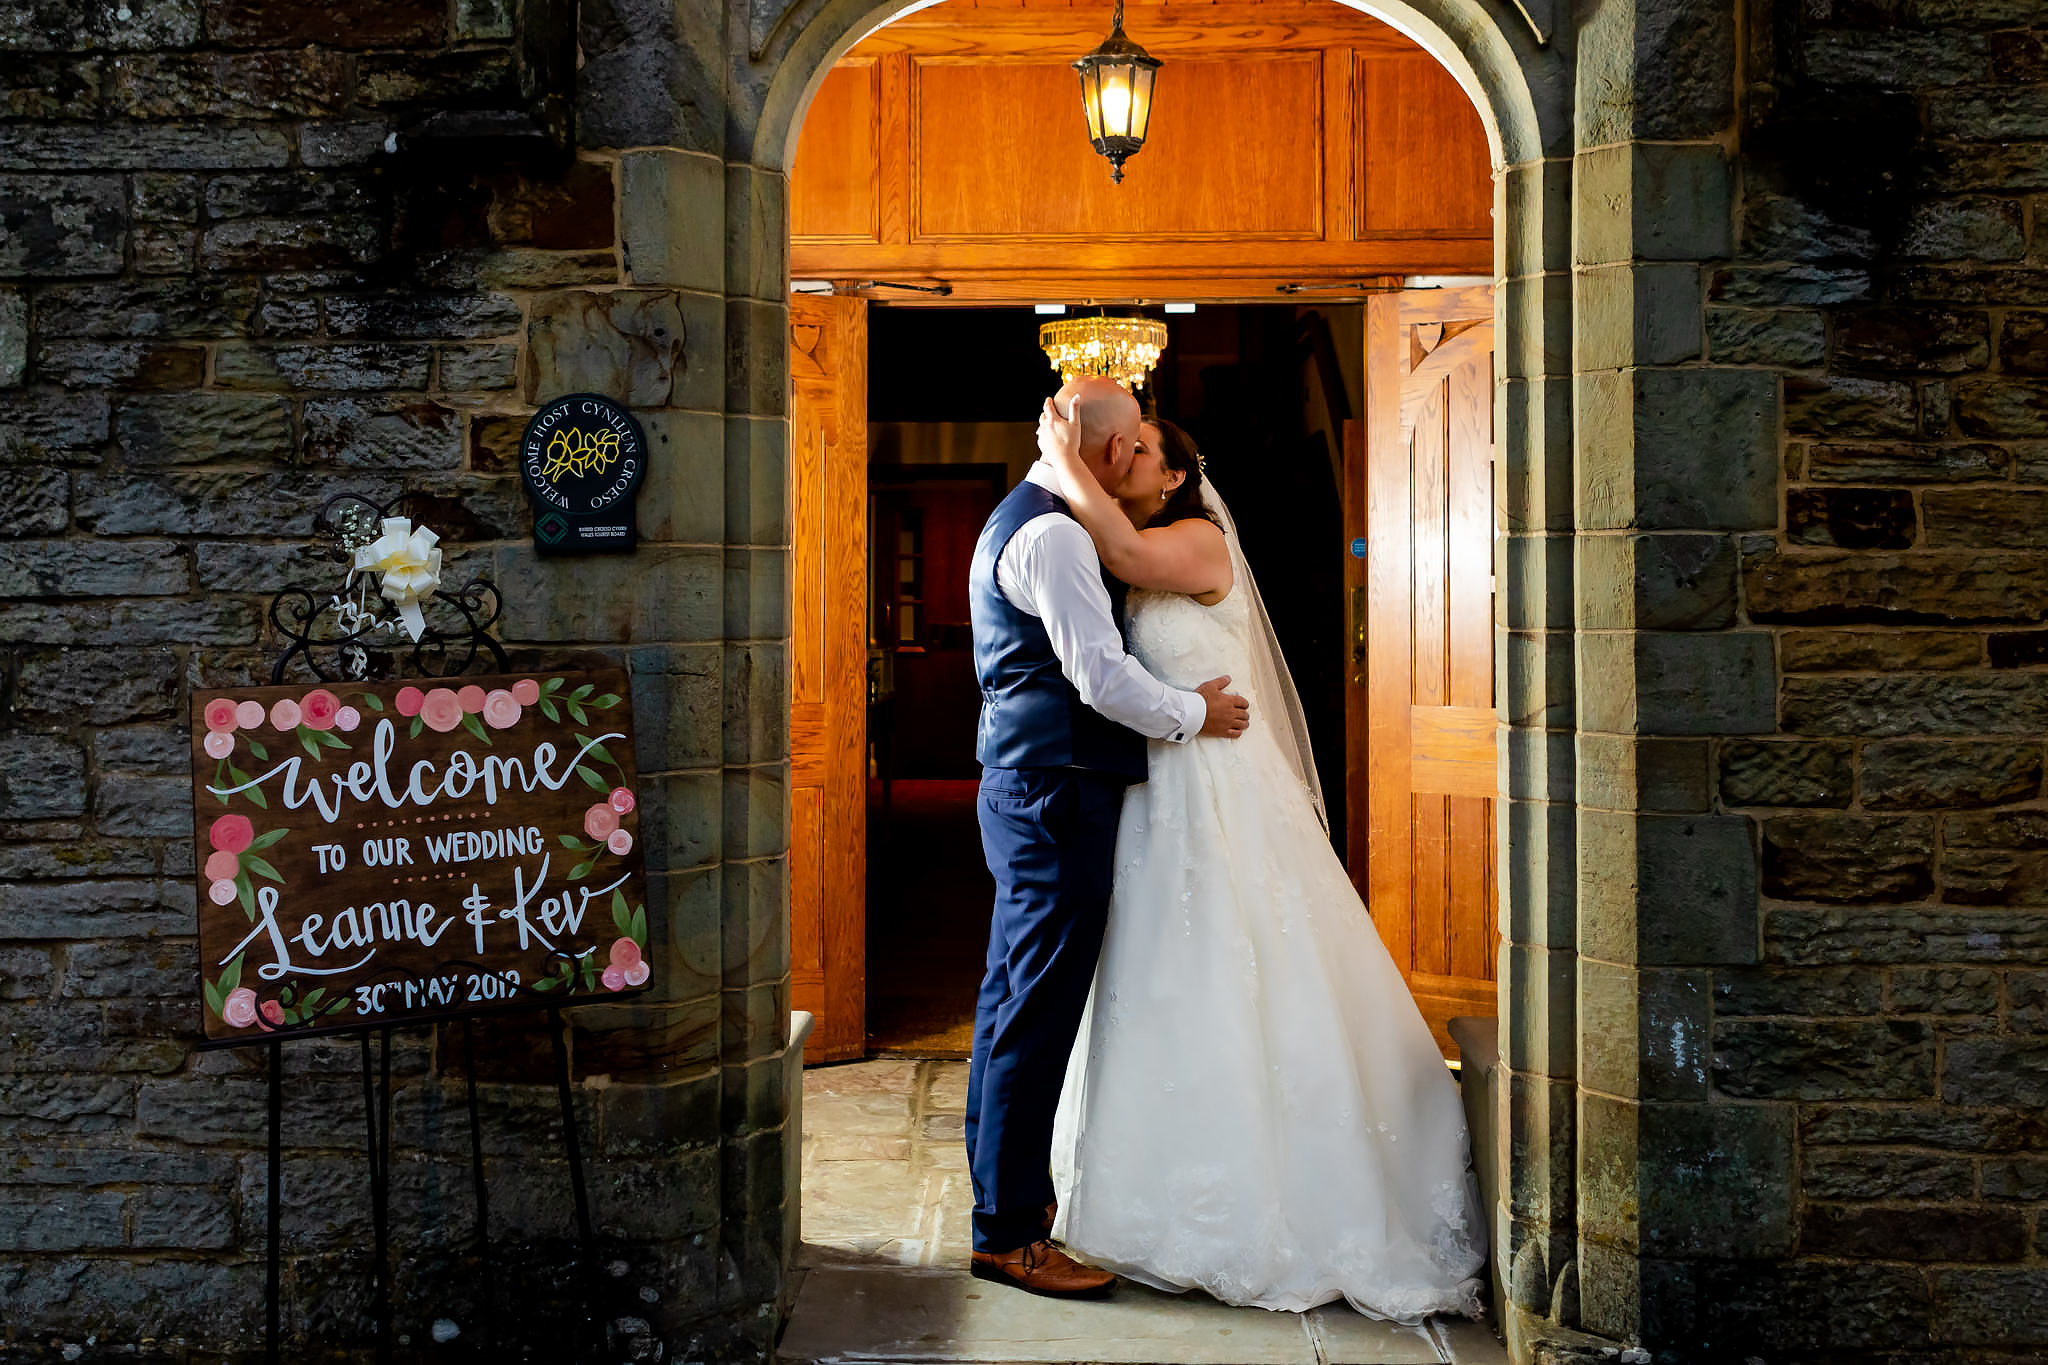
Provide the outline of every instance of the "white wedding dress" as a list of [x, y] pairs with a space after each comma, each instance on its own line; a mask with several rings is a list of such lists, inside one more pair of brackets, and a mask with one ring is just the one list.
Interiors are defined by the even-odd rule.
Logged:
[[[1477, 1316], [1485, 1240], [1460, 1096], [1436, 1045], [1324, 831], [1310, 796], [1275, 736], [1277, 708], [1250, 694], [1252, 723], [1240, 738], [1150, 743], [1150, 780], [1130, 788], [1122, 809], [1106, 941], [1056, 1118], [1052, 1165], [1061, 1207], [1055, 1235], [1080, 1259], [1165, 1290], [1201, 1289], [1228, 1303], [1297, 1311], [1343, 1298], [1364, 1314], [1410, 1323], [1440, 1311]], [[1210, 608], [1185, 595], [1132, 590], [1126, 609], [1131, 652], [1162, 681], [1189, 688], [1224, 673], [1249, 694], [1255, 591], [1237, 555], [1239, 588]]]

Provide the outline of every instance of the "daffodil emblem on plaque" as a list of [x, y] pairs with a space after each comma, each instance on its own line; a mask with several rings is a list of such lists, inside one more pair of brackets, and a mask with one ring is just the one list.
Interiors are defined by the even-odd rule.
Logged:
[[647, 470], [648, 450], [642, 429], [627, 408], [599, 394], [579, 393], [556, 398], [542, 407], [529, 422], [522, 439], [519, 461], [522, 482], [533, 508], [535, 546], [543, 554], [569, 554], [631, 551], [638, 540], [634, 498]]

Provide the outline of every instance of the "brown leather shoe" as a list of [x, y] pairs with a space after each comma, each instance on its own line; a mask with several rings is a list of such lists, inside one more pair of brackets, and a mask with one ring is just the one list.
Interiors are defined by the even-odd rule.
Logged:
[[1020, 1288], [1034, 1294], [1058, 1298], [1087, 1298], [1105, 1296], [1116, 1283], [1116, 1275], [1084, 1266], [1048, 1241], [1042, 1240], [1016, 1250], [1002, 1253], [975, 1251], [971, 1259], [971, 1273], [978, 1278]]

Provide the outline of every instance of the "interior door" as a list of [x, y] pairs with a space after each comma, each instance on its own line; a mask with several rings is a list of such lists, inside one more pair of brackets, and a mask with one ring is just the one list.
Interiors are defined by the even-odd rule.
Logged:
[[789, 872], [791, 919], [792, 1006], [817, 1018], [804, 1054], [806, 1063], [856, 1058], [865, 1053], [866, 717], [867, 690], [868, 548], [866, 419], [867, 351], [865, 302], [856, 298], [794, 294], [790, 300], [791, 441], [790, 512], [792, 606], [790, 667], [791, 817]]
[[1347, 789], [1355, 815], [1347, 832], [1352, 866], [1380, 933], [1447, 1056], [1457, 1055], [1444, 1024], [1451, 1016], [1495, 1014], [1497, 725], [1493, 693], [1492, 298], [1483, 288], [1394, 292], [1369, 299], [1366, 328], [1366, 413], [1347, 441], [1347, 517], [1357, 553], [1351, 558], [1352, 654], [1347, 691]]

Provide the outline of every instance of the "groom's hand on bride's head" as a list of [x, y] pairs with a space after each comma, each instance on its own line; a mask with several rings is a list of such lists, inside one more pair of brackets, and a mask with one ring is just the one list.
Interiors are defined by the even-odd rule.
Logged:
[[1207, 736], [1235, 738], [1241, 735], [1247, 727], [1249, 718], [1249, 704], [1244, 697], [1229, 693], [1224, 690], [1231, 681], [1227, 675], [1206, 682], [1195, 689], [1204, 700], [1207, 710], [1205, 722], [1200, 733]]

